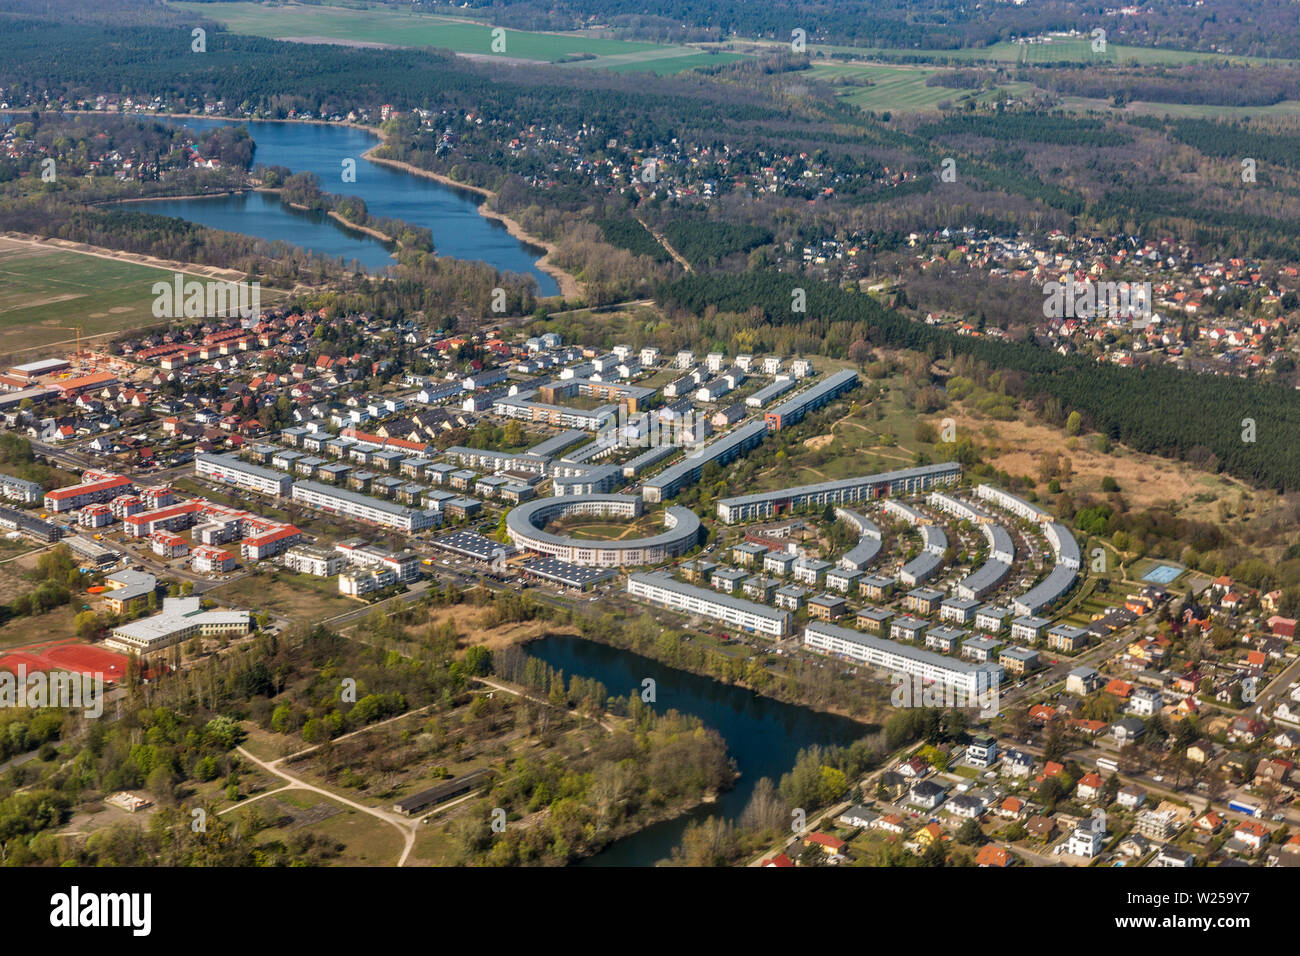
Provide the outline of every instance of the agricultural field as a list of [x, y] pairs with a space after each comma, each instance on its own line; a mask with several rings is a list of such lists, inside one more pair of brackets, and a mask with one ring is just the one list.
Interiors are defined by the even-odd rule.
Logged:
[[[936, 63], [986, 63], [1019, 64], [1106, 62], [1118, 65], [1133, 63], [1140, 65], [1175, 65], [1204, 62], [1265, 66], [1293, 64], [1291, 59], [1226, 56], [1194, 51], [1132, 46], [1110, 43], [1105, 54], [1093, 53], [1090, 38], [1059, 38], [1047, 43], [1024, 43], [1005, 41], [986, 47], [926, 50], [903, 48], [858, 47], [809, 42], [808, 53], [816, 60], [819, 55], [848, 55], [864, 59], [897, 60], [906, 58], [910, 62], [926, 60]], [[736, 45], [741, 49], [751, 46], [789, 46], [768, 41], [744, 41]]]
[[1110, 116], [1136, 115], [1162, 117], [1204, 119], [1243, 119], [1253, 117], [1300, 117], [1300, 101], [1288, 100], [1265, 106], [1228, 106], [1204, 104], [1181, 104], [1143, 101], [1132, 101], [1121, 110], [1116, 109], [1106, 100], [1069, 96], [1062, 98], [1062, 108], [1079, 113], [1103, 112]]
[[576, 64], [606, 69], [612, 72], [653, 72], [659, 74], [672, 74], [703, 67], [718, 66], [747, 59], [743, 54], [692, 51], [683, 53], [689, 48], [674, 47], [665, 49], [675, 51], [671, 54], [657, 57], [630, 55], [626, 58], [614, 56], [602, 57], [595, 61], [586, 61]]
[[849, 84], [867, 82], [868, 86], [845, 85], [840, 97], [866, 110], [883, 111], [889, 110], [902, 111], [935, 110], [940, 102], [955, 102], [971, 97], [976, 91], [952, 89], [948, 87], [927, 85], [928, 78], [945, 72], [940, 69], [879, 64], [829, 65], [818, 64], [811, 70], [812, 78], [834, 84], [837, 80]]
[[81, 326], [83, 339], [142, 327], [158, 322], [152, 315], [153, 283], [171, 279], [172, 273], [160, 269], [54, 248], [44, 248], [16, 240], [0, 238], [0, 353], [11, 355], [59, 343], [74, 344], [76, 336], [74, 326]]
[[362, 45], [440, 48], [465, 55], [551, 63], [566, 61], [568, 65], [611, 69], [621, 71], [650, 70], [661, 74], [727, 61], [722, 57], [685, 46], [625, 41], [574, 34], [539, 33], [510, 30], [504, 31], [505, 51], [497, 52], [492, 49], [492, 28], [489, 23], [400, 11], [393, 8], [360, 9], [296, 4], [224, 3], [220, 5], [180, 2], [171, 5], [199, 16], [215, 19], [230, 31], [275, 39]]

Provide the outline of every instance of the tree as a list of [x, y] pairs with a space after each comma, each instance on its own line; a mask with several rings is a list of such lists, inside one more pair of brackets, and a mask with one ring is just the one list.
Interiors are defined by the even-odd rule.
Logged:
[[1082, 415], [1077, 411], [1071, 411], [1067, 417], [1066, 422], [1066, 430], [1067, 434], [1072, 436], [1080, 434], [1082, 427]]
[[75, 616], [74, 624], [78, 637], [84, 640], [89, 640], [95, 637], [101, 632], [103, 625], [98, 615], [92, 611], [83, 611]]
[[476, 676], [482, 676], [492, 672], [492, 653], [488, 648], [482, 645], [474, 645], [467, 649], [464, 660], [465, 670], [469, 673]]
[[967, 845], [981, 845], [984, 841], [984, 836], [978, 821], [972, 818], [967, 818], [958, 829], [956, 835], [958, 842]]

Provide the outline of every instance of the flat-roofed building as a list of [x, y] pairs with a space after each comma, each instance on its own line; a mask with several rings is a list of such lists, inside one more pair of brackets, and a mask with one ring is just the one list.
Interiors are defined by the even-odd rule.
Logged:
[[821, 594], [810, 598], [807, 605], [809, 616], [822, 620], [837, 620], [845, 615], [847, 604], [845, 598], [835, 595]]
[[319, 577], [326, 577], [339, 573], [348, 562], [345, 555], [335, 550], [307, 545], [297, 545], [284, 552], [285, 567], [292, 571]]
[[922, 491], [939, 485], [955, 483], [961, 476], [961, 463], [947, 462], [858, 477], [798, 486], [778, 490], [722, 499], [717, 502], [718, 517], [726, 524], [768, 519], [801, 507], [821, 508], [827, 505], [841, 505]]
[[199, 597], [177, 598], [169, 597], [164, 599], [162, 609], [158, 614], [114, 627], [103, 643], [106, 647], [143, 656], [159, 651], [194, 636], [209, 637], [229, 637], [247, 634], [251, 628], [249, 611], [221, 610], [202, 610]]
[[819, 409], [843, 394], [856, 387], [859, 383], [857, 372], [851, 369], [846, 369], [835, 373], [818, 383], [789, 399], [766, 413], [765, 418], [769, 428], [774, 431], [798, 423], [810, 412]]
[[904, 674], [950, 686], [973, 698], [999, 686], [1002, 678], [1002, 668], [995, 664], [972, 664], [917, 647], [912, 647], [825, 622], [811, 622], [805, 630], [804, 639], [805, 646], [865, 663], [892, 674]]
[[978, 609], [978, 601], [961, 598], [949, 598], [942, 601], [939, 610], [939, 616], [941, 620], [956, 624], [969, 624], [974, 620]]
[[1042, 636], [1046, 628], [1052, 624], [1048, 619], [1027, 615], [1023, 615], [1014, 619], [1011, 624], [1011, 636], [1013, 640], [1031, 643], [1037, 642]]
[[1050, 649], [1063, 652], [1073, 652], [1087, 646], [1089, 635], [1086, 629], [1064, 624], [1058, 624], [1049, 628], [1047, 634], [1047, 644]]
[[857, 613], [855, 619], [855, 625], [859, 628], [878, 634], [884, 634], [888, 632], [888, 625], [895, 613], [891, 610], [878, 607], [871, 606], [860, 609]]
[[664, 501], [674, 496], [685, 486], [698, 481], [705, 466], [711, 463], [723, 466], [740, 457], [761, 443], [767, 434], [767, 426], [762, 422], [755, 421], [743, 424], [724, 435], [698, 448], [681, 461], [666, 468], [657, 475], [643, 483], [643, 497], [648, 502], [655, 503]]
[[285, 473], [246, 462], [233, 455], [224, 455], [200, 453], [195, 458], [195, 472], [199, 476], [265, 494], [279, 496], [288, 495], [292, 484], [292, 478]]
[[664, 572], [633, 572], [628, 579], [628, 593], [652, 603], [685, 613], [694, 614], [736, 626], [742, 629], [778, 638], [788, 635], [791, 630], [791, 616], [787, 612], [679, 582]]
[[427, 511], [415, 509], [335, 487], [301, 480], [292, 486], [292, 496], [294, 500], [323, 511], [356, 520], [394, 528], [408, 533], [427, 529], [435, 525], [435, 515]]
[[1006, 625], [1007, 620], [1011, 617], [1011, 613], [1008, 609], [992, 605], [985, 605], [977, 609], [975, 616], [975, 626], [981, 632], [992, 635], [1000, 634]]

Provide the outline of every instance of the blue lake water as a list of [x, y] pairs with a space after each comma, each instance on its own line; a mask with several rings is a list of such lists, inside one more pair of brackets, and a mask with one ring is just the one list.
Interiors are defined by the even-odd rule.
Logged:
[[602, 682], [610, 694], [623, 696], [641, 689], [644, 678], [655, 679], [656, 711], [674, 710], [695, 716], [722, 735], [742, 777], [714, 805], [706, 805], [685, 816], [654, 825], [615, 843], [582, 866], [649, 866], [669, 856], [689, 823], [715, 815], [734, 820], [743, 811], [759, 779], [767, 776], [775, 783], [793, 767], [799, 751], [813, 745], [846, 745], [869, 734], [872, 730], [856, 721], [773, 700], [735, 686], [673, 668], [620, 649], [565, 635], [552, 635], [527, 645], [526, 652], [565, 674], [566, 681], [575, 674]]
[[[256, 144], [255, 163], [284, 166], [296, 172], [315, 172], [326, 192], [362, 197], [372, 215], [399, 219], [431, 229], [437, 254], [458, 259], [482, 261], [502, 271], [531, 275], [537, 280], [539, 295], [559, 295], [557, 281], [535, 266], [544, 251], [515, 239], [502, 224], [478, 213], [478, 195], [362, 159], [362, 154], [378, 141], [371, 133], [353, 127], [299, 122], [245, 122], [247, 126]], [[368, 271], [377, 271], [394, 262], [384, 243], [347, 229], [326, 216], [302, 213], [283, 207], [275, 196], [251, 195], [151, 202], [140, 206], [158, 214], [179, 217], [213, 228], [243, 233], [268, 240], [283, 240], [326, 256], [355, 260]], [[202, 118], [174, 118], [168, 122], [201, 131], [232, 122]], [[342, 181], [343, 160], [355, 161], [356, 182]]]

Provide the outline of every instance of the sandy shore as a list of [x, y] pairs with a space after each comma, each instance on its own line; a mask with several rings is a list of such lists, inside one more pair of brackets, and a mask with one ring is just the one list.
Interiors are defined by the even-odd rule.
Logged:
[[554, 278], [559, 286], [561, 296], [567, 299], [580, 299], [583, 294], [582, 288], [574, 276], [554, 264], [552, 256], [558, 251], [555, 245], [530, 234], [512, 217], [487, 207], [486, 203], [497, 195], [489, 189], [461, 183], [444, 175], [420, 168], [406, 162], [375, 156], [373, 152], [386, 143], [386, 137], [379, 129], [369, 129], [380, 138], [380, 142], [362, 154], [365, 160], [433, 180], [447, 186], [476, 194], [484, 198], [477, 209], [481, 216], [501, 222], [513, 238], [546, 251], [536, 264], [538, 268]]

